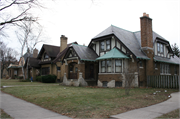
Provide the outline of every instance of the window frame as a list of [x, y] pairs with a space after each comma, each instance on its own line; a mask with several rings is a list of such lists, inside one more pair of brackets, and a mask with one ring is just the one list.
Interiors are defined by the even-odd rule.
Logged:
[[[122, 73], [122, 59], [118, 59], [118, 60], [116, 58], [115, 61], [115, 73]], [[119, 61], [121, 62], [121, 66], [118, 66], [121, 67], [121, 71], [119, 72], [116, 71], [116, 67], [118, 67], [116, 64], [116, 61], [120, 60]]]
[[[106, 73], [106, 60], [102, 60], [101, 63], [101, 73]], [[104, 72], [102, 72], [102, 68], [105, 68]], [[105, 66], [102, 66], [103, 62], [105, 62], [104, 65]]]
[[[105, 50], [104, 46], [105, 48], [105, 44], [104, 40], [102, 41], [100, 41], [100, 52], [104, 52]], [[103, 50], [102, 47], [102, 42], [103, 44]]]
[[[110, 73], [112, 72], [112, 61], [110, 60], [106, 60], [106, 68], [107, 70], [104, 70], [108, 73]], [[108, 72], [108, 69], [110, 66], [111, 70], [110, 72]], [[108, 62], [109, 62], [109, 63], [108, 64]], [[109, 66], [108, 66], [108, 65], [109, 65]]]

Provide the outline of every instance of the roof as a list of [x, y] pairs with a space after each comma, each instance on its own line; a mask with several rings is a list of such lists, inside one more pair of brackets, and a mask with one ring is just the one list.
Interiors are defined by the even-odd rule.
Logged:
[[179, 58], [176, 56], [170, 58], [166, 58], [158, 56], [155, 56], [154, 59], [154, 61], [167, 63], [174, 64], [180, 64], [180, 58]]
[[33, 54], [32, 54], [28, 52], [26, 52], [23, 56], [24, 58], [24, 60], [25, 62], [28, 57], [33, 57]]
[[95, 61], [96, 58], [98, 58], [98, 55], [90, 48], [86, 46], [74, 44], [72, 44], [72, 46], [75, 51], [80, 59], [80, 60], [89, 61]]
[[69, 46], [73, 44], [79, 44], [77, 42], [74, 42], [67, 44], [67, 46], [63, 51], [58, 53], [57, 57], [53, 60], [53, 63], [55, 63], [65, 55], [66, 51], [67, 51]]
[[[125, 30], [123, 29], [112, 25], [106, 29], [102, 32], [93, 38], [92, 40], [98, 38], [112, 34], [116, 36], [131, 52], [138, 58], [146, 59], [150, 59], [146, 56], [146, 54], [142, 52], [140, 43], [137, 39], [135, 34], [133, 34], [135, 33], [127, 30]], [[138, 33], [137, 34], [138, 36]]]
[[45, 50], [47, 54], [49, 57], [56, 57], [60, 50], [60, 47], [58, 46], [56, 46], [44, 44], [43, 45], [39, 53], [37, 58], [40, 59], [41, 58], [43, 53], [44, 53]]
[[8, 68], [20, 68], [23, 67], [16, 64], [11, 64], [6, 68], [10, 69]]
[[[30, 67], [40, 68], [39, 62], [41, 61], [36, 58], [32, 57], [29, 58], [29, 63]], [[24, 66], [25, 68], [27, 65], [27, 63], [28, 59], [27, 59]]]
[[130, 58], [128, 57], [117, 49], [115, 46], [113, 49], [104, 55], [96, 59], [97, 60], [111, 59], [122, 59], [127, 58], [125, 59]]

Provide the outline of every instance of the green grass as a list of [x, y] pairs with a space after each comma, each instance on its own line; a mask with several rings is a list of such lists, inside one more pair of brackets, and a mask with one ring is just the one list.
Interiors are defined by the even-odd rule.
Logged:
[[180, 109], [176, 109], [178, 110], [175, 110], [166, 114], [163, 115], [157, 118], [167, 118], [165, 119], [170, 118], [176, 118], [176, 119], [180, 118]]
[[1, 109], [0, 119], [1, 117], [1, 119], [5, 119], [9, 118], [12, 119], [12, 117], [9, 117], [11, 116], [6, 113]]
[[[105, 88], [83, 87], [73, 87], [54, 85], [44, 85], [40, 86], [34, 86], [26, 87], [28, 86], [5, 88], [3, 88], [2, 91], [13, 95], [17, 97], [33, 103], [45, 108], [64, 115], [74, 118], [107, 118], [111, 115], [113, 115], [125, 112], [131, 110], [139, 108], [144, 107], [161, 102], [167, 100], [170, 93], [178, 91], [179, 90], [169, 89], [165, 89], [169, 92], [164, 92], [164, 89], [159, 89], [147, 88], [149, 89], [143, 88], [145, 89], [137, 88], [131, 89], [130, 94], [129, 96], [125, 95], [125, 90], [121, 88]], [[156, 91], [162, 91], [154, 95], [152, 94]]]
[[0, 80], [1, 82], [1, 88], [2, 86], [6, 86], [19, 85], [46, 85], [59, 84], [57, 83], [48, 83], [34, 82], [21, 82], [17, 79], [2, 79]]

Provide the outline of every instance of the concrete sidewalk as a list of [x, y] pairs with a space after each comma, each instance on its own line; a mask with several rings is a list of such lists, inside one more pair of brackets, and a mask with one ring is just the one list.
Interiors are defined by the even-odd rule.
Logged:
[[71, 119], [70, 117], [64, 116], [59, 114], [46, 109], [40, 107], [36, 105], [25, 101], [15, 97], [1, 92], [0, 98], [1, 108], [8, 114], [12, 117], [16, 119], [16, 118], [20, 119], [21, 118], [28, 119], [26, 118], [33, 119], [46, 119], [44, 118], [53, 119]]
[[180, 108], [180, 92], [176, 92], [178, 93], [173, 93], [171, 94], [171, 98], [166, 101], [162, 102], [163, 103], [156, 104], [148, 107], [137, 109], [123, 113], [117, 115], [113, 115], [111, 116], [112, 118], [123, 119], [153, 119], [167, 113], [177, 109]]

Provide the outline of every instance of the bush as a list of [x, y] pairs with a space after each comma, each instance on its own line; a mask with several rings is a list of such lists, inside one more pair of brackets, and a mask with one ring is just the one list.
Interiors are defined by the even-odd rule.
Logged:
[[42, 82], [42, 76], [37, 76], [36, 79], [36, 81], [41, 82]]
[[42, 82], [45, 83], [55, 83], [56, 81], [57, 76], [53, 75], [45, 75], [47, 76], [42, 76]]
[[23, 76], [18, 76], [17, 79], [23, 79]]

